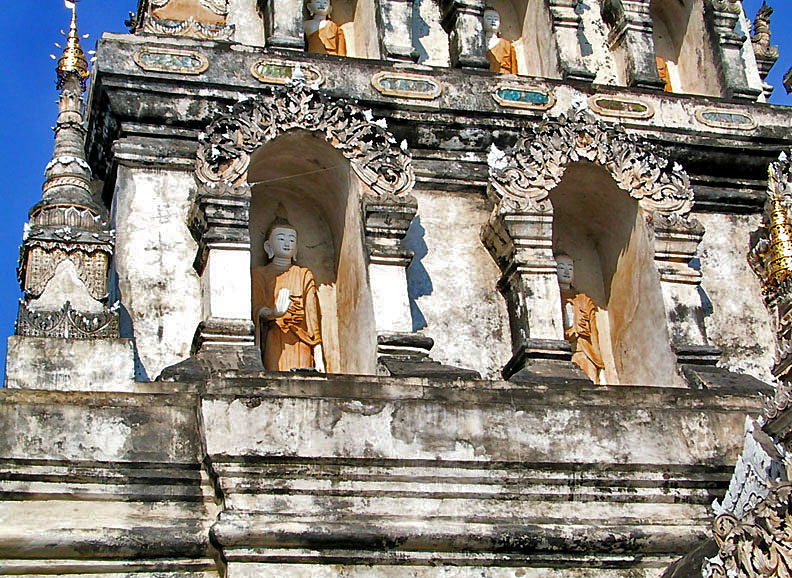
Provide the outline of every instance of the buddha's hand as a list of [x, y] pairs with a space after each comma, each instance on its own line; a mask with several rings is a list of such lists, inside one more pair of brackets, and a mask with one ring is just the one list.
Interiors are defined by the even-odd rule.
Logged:
[[290, 289], [284, 288], [280, 290], [276, 300], [274, 309], [263, 306], [259, 309], [259, 317], [263, 319], [270, 320], [283, 316], [286, 312], [291, 304], [290, 297]]
[[290, 297], [290, 290], [287, 288], [282, 288], [279, 292], [275, 303], [274, 312], [274, 317], [282, 317], [286, 313], [289, 308], [291, 304]]

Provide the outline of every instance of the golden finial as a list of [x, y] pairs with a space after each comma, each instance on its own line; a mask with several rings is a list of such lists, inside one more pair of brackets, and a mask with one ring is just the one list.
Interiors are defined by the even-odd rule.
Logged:
[[771, 163], [768, 169], [768, 188], [770, 196], [769, 235], [770, 242], [767, 254], [767, 282], [776, 287], [792, 275], [792, 226], [789, 222], [787, 211], [783, 204], [778, 190], [779, 182], [776, 173], [775, 163]]
[[63, 54], [58, 61], [57, 72], [58, 81], [57, 84], [58, 89], [61, 89], [65, 83], [68, 76], [72, 74], [76, 75], [84, 89], [86, 80], [89, 76], [88, 67], [88, 61], [80, 43], [80, 39], [77, 28], [76, 1], [64, 0], [64, 3], [67, 9], [71, 9], [72, 13], [70, 28], [67, 38], [66, 45]]

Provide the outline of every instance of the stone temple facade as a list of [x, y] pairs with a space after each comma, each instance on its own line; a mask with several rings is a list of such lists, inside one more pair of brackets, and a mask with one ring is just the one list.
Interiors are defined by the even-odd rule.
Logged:
[[[104, 34], [89, 78], [75, 18], [58, 68], [60, 99], [53, 158], [23, 237], [18, 274], [24, 294], [8, 349], [6, 387], [2, 390], [0, 575], [114, 577], [535, 577], [786, 576], [792, 559], [789, 475], [792, 229], [791, 110], [767, 104], [766, 76], [779, 54], [770, 42], [770, 8], [748, 21], [738, 0], [343, 0], [253, 0], [140, 0], [126, 34]], [[281, 310], [270, 283], [257, 303], [256, 286], [280, 259], [306, 273]], [[305, 361], [284, 372], [264, 368], [276, 332], [301, 340]], [[285, 229], [294, 233], [295, 246], [274, 237]]]

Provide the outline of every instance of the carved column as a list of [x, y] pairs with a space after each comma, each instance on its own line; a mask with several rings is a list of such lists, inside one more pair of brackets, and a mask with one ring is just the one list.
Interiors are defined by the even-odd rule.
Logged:
[[558, 54], [559, 65], [564, 79], [572, 79], [590, 81], [595, 77], [595, 73], [588, 70], [583, 61], [580, 49], [579, 31], [582, 24], [580, 14], [576, 11], [578, 0], [547, 0]]
[[610, 25], [609, 43], [612, 50], [617, 50], [621, 55], [626, 75], [626, 82], [628, 86], [651, 88], [662, 88], [665, 84], [659, 75], [655, 58], [655, 50], [652, 21], [650, 11], [650, 0], [604, 0], [601, 7], [602, 18]]
[[502, 202], [482, 229], [482, 240], [504, 273], [497, 287], [507, 300], [512, 340], [513, 355], [502, 371], [506, 380], [519, 373], [521, 377], [532, 377], [572, 379], [586, 379], [585, 375], [571, 362], [572, 351], [564, 336], [560, 291], [558, 284], [552, 241], [553, 215], [550, 201], [546, 200], [533, 207], [519, 207]]
[[303, 11], [304, 0], [259, 0], [259, 6], [264, 18], [266, 39], [266, 45], [270, 47], [304, 51], [305, 47]]
[[684, 219], [674, 215], [665, 215], [656, 211], [652, 216], [656, 265], [659, 273], [671, 343], [680, 363], [686, 363], [698, 365], [713, 365], [717, 362], [721, 352], [718, 348], [709, 345], [706, 336], [702, 303], [699, 292], [701, 284], [702, 273], [691, 265], [704, 234], [704, 227], [696, 219]]
[[489, 62], [487, 58], [483, 26], [483, 15], [485, 4], [483, 0], [441, 0], [442, 18], [442, 26], [449, 35], [450, 50], [452, 65], [461, 68], [470, 68], [489, 69]]
[[254, 328], [251, 318], [250, 250], [249, 221], [251, 191], [248, 185], [233, 186], [222, 182], [213, 186], [205, 184], [200, 187], [190, 218], [190, 229], [199, 246], [194, 265], [201, 277], [202, 295], [202, 319], [194, 337], [193, 354], [208, 360], [212, 369], [243, 366], [249, 369], [262, 369], [254, 337]]
[[707, 23], [714, 36], [716, 44], [716, 62], [719, 67], [727, 97], [746, 99], [755, 101], [762, 91], [749, 86], [742, 54], [742, 49], [747, 37], [735, 30], [742, 13], [742, 7], [739, 0], [707, 0], [704, 4]]
[[397, 197], [393, 195], [374, 195], [366, 193], [363, 198], [362, 203], [366, 248], [369, 258], [368, 264], [369, 278], [371, 287], [376, 330], [378, 335], [403, 332], [412, 332], [412, 323], [407, 286], [406, 270], [412, 259], [412, 252], [405, 248], [404, 241], [409, 227], [417, 211], [417, 202], [412, 195]]
[[417, 61], [419, 55], [413, 46], [413, 30], [412, 26], [413, 0], [377, 0], [377, 21], [381, 46], [381, 52], [387, 60], [408, 61]]

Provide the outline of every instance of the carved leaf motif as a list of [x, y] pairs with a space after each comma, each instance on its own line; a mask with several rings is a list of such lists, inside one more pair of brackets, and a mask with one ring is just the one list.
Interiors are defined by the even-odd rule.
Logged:
[[570, 118], [562, 114], [556, 119], [546, 119], [528, 135], [519, 139], [504, 168], [490, 168], [491, 189], [502, 199], [509, 198], [512, 204], [522, 207], [535, 207], [546, 200], [550, 191], [559, 184], [569, 163], [585, 160], [602, 166], [608, 170], [619, 187], [638, 200], [643, 208], [653, 213], [684, 216], [691, 210], [694, 197], [688, 175], [680, 168], [668, 169], [668, 160], [656, 155], [649, 144], [640, 142], [619, 126], [609, 125], [597, 120], [589, 113], [582, 111]]
[[351, 161], [351, 166], [361, 179], [377, 194], [407, 195], [413, 186], [415, 179], [409, 153], [401, 148], [387, 130], [354, 105], [342, 100], [333, 100], [301, 83], [283, 87], [267, 88], [262, 96], [236, 104], [230, 112], [211, 123], [202, 137], [197, 156], [196, 177], [201, 184], [224, 182], [235, 183], [243, 177], [249, 165], [251, 154], [265, 143], [293, 128], [322, 134], [327, 141]]
[[741, 520], [726, 512], [717, 518], [714, 525], [714, 535], [719, 548], [718, 556], [705, 562], [702, 573], [707, 578], [715, 576], [744, 576], [768, 578], [792, 578], [792, 550], [789, 539], [792, 528], [792, 516], [790, 516], [790, 483], [776, 484], [767, 498], [761, 502]]

